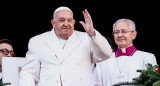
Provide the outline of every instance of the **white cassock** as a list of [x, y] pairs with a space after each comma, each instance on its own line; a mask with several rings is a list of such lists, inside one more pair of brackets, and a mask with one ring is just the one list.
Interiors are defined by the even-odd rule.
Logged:
[[28, 45], [29, 50], [28, 51], [26, 55], [26, 62], [23, 66], [21, 71], [19, 75], [19, 86], [35, 86], [36, 83], [37, 85], [38, 86], [94, 86], [92, 71], [92, 64], [102, 61], [109, 58], [111, 55], [112, 50], [108, 42], [99, 32], [95, 30], [96, 36], [96, 37], [92, 39], [86, 32], [74, 31], [72, 35], [66, 40], [59, 38], [55, 33], [54, 29], [51, 30], [53, 31], [49, 31], [38, 35], [31, 38]]
[[156, 65], [157, 63], [156, 59], [154, 55], [154, 54], [149, 53], [137, 50], [132, 56], [121, 56], [117, 58], [115, 58], [115, 53], [112, 53], [111, 59], [110, 57], [109, 59], [99, 63], [97, 63], [96, 68], [94, 71], [95, 82], [95, 86], [111, 86], [120, 82], [123, 82], [128, 81], [126, 82], [132, 81], [132, 79], [139, 76], [140, 74], [140, 73], [136, 71], [139, 69], [143, 69], [147, 66], [144, 64], [151, 63], [152, 65]]

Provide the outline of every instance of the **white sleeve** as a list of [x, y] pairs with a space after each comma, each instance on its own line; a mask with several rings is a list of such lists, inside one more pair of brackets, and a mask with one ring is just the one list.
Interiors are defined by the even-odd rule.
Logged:
[[20, 70], [19, 81], [19, 86], [35, 86], [39, 79], [40, 64], [40, 63], [37, 58], [35, 46], [36, 46], [36, 42], [32, 40], [30, 41], [28, 46], [29, 50], [26, 55], [26, 62], [23, 66], [21, 72]]
[[92, 55], [92, 59], [93, 63], [95, 63], [103, 61], [107, 59], [111, 56], [112, 52], [111, 46], [110, 45], [106, 38], [99, 33], [99, 32], [95, 30], [96, 36], [92, 41], [92, 45], [91, 43], [92, 47], [91, 51], [92, 50], [93, 51]]
[[151, 56], [148, 56], [145, 60], [145, 64], [149, 63], [153, 65], [151, 66], [157, 65], [157, 61], [156, 58], [154, 54], [151, 54]]

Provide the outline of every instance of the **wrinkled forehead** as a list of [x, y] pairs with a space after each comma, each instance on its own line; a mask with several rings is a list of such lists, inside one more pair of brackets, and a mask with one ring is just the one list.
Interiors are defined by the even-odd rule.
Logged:
[[123, 29], [121, 30], [127, 29], [125, 30], [132, 29], [130, 27], [130, 23], [126, 21], [120, 21], [116, 23], [114, 27], [114, 30], [120, 30]]
[[0, 45], [0, 49], [4, 49], [4, 48], [9, 50], [13, 50], [12, 46], [9, 44], [5, 43], [1, 43]]

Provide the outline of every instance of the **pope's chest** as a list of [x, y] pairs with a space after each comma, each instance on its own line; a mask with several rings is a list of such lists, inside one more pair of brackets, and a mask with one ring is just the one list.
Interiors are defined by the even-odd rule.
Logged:
[[36, 53], [40, 53], [37, 55], [39, 55], [38, 57], [40, 61], [46, 62], [50, 62], [54, 61], [54, 62], [66, 60], [67, 62], [67, 60], [78, 61], [78, 60], [81, 61], [90, 60], [90, 55], [91, 57], [90, 52], [91, 54], [90, 49], [91, 48], [84, 48], [88, 46], [85, 45], [80, 45], [75, 47], [73, 48], [74, 47], [70, 47], [74, 49], [67, 48], [69, 49], [66, 48], [62, 49], [58, 49], [58, 47], [51, 48], [51, 47], [44, 46], [40, 46], [39, 51], [38, 49]]

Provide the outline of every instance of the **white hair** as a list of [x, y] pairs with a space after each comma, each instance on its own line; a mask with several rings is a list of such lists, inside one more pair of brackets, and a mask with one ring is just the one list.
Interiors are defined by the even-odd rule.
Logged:
[[62, 10], [67, 10], [72, 12], [72, 14], [73, 14], [72, 10], [69, 8], [64, 6], [60, 6], [62, 7], [59, 7], [55, 10], [53, 14], [53, 18], [54, 18], [56, 13]]
[[115, 25], [119, 22], [129, 22], [130, 24], [130, 28], [132, 31], [136, 31], [136, 27], [134, 22], [132, 20], [124, 18], [117, 20], [113, 25], [113, 30], [114, 32]]

